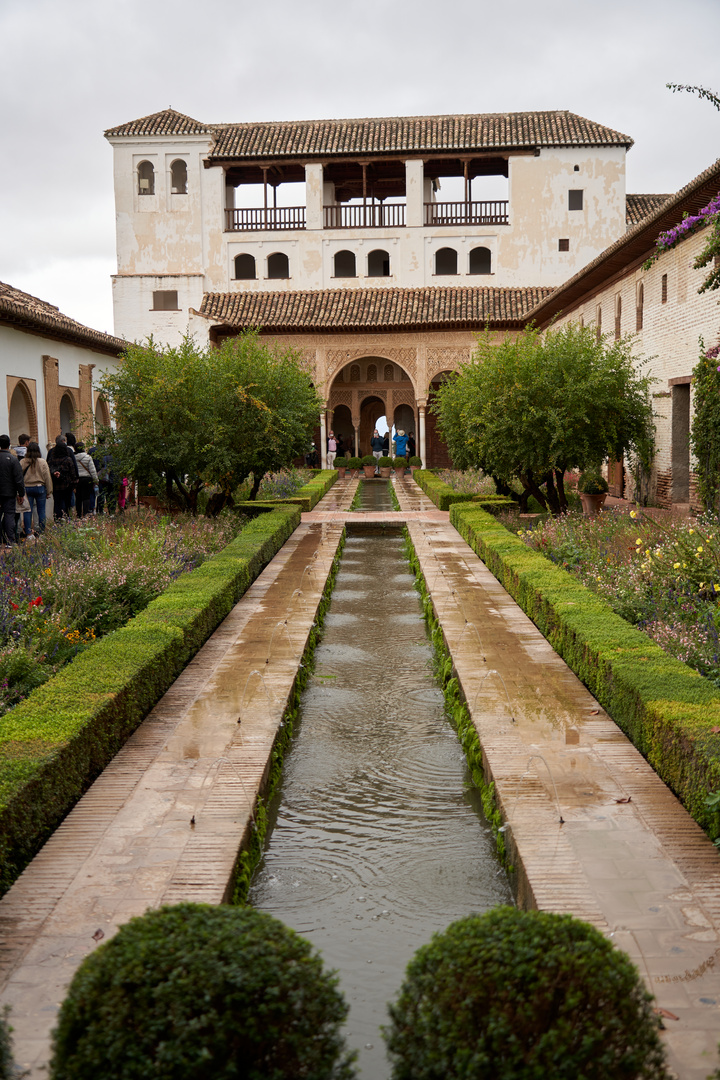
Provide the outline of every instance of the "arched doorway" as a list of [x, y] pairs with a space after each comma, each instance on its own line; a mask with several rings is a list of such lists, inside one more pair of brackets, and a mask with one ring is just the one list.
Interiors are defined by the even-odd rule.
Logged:
[[371, 451], [370, 441], [375, 427], [379, 418], [386, 415], [386, 406], [384, 401], [378, 397], [373, 395], [365, 398], [362, 403], [360, 412], [359, 441], [360, 456], [369, 455]]
[[436, 392], [451, 373], [450, 371], [443, 371], [435, 375], [429, 387], [428, 402], [426, 412], [426, 446], [427, 466], [435, 468], [452, 468], [452, 463], [447, 446], [441, 436], [437, 422], [437, 417], [432, 410]]
[[20, 434], [29, 434], [33, 440], [37, 438], [37, 426], [35, 420], [35, 411], [32, 400], [28, 391], [24, 384], [21, 382], [16, 385], [11, 398], [9, 413], [9, 434], [12, 446], [17, 445]]
[[101, 396], [99, 396], [96, 403], [95, 412], [95, 421], [96, 427], [110, 427], [110, 422], [109, 409], [106, 400]]
[[406, 434], [413, 433], [416, 441], [416, 451], [417, 453], [418, 433], [415, 418], [415, 410], [408, 404], [404, 403], [397, 406], [394, 411], [394, 426], [395, 432], [402, 429]]
[[343, 453], [347, 456], [348, 449], [352, 457], [355, 453], [355, 438], [351, 412], [347, 405], [341, 404], [335, 407], [330, 430], [333, 430], [336, 436], [341, 436], [343, 441]]
[[61, 433], [64, 435], [73, 430], [73, 426], [75, 419], [75, 410], [73, 401], [69, 394], [63, 394], [60, 404], [60, 423]]

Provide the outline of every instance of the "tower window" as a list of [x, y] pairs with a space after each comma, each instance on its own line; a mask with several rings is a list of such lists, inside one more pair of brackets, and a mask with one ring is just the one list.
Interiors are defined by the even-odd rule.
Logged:
[[153, 292], [153, 310], [158, 311], [175, 311], [179, 310], [178, 301], [178, 294], [177, 290], [161, 290]]
[[235, 276], [235, 280], [250, 280], [256, 278], [256, 266], [255, 259], [250, 253], [244, 253], [236, 256], [234, 260]]
[[458, 271], [457, 266], [457, 250], [446, 247], [438, 250], [435, 257], [435, 275], [457, 275]]
[[558, 251], [563, 252], [569, 252], [570, 248], [570, 243], [569, 238], [563, 238], [558, 240]]
[[142, 161], [138, 166], [137, 170], [138, 182], [138, 191], [139, 195], [154, 195], [155, 176], [153, 164], [148, 161]]
[[469, 261], [469, 274], [491, 274], [491, 253], [489, 249], [485, 247], [478, 247], [470, 250]]
[[270, 279], [287, 279], [290, 277], [289, 270], [289, 262], [288, 257], [285, 253], [277, 252], [268, 256], [267, 265], [267, 277]]
[[181, 159], [177, 159], [171, 163], [171, 192], [174, 194], [187, 194], [187, 165], [185, 161]]
[[369, 277], [385, 277], [390, 276], [390, 258], [389, 253], [381, 249], [377, 249], [370, 252], [367, 259], [367, 273]]
[[334, 276], [337, 278], [354, 278], [357, 276], [356, 271], [356, 258], [354, 252], [347, 250], [343, 250], [336, 253], [334, 257]]
[[583, 190], [568, 190], [568, 207], [569, 211], [579, 211], [583, 210]]

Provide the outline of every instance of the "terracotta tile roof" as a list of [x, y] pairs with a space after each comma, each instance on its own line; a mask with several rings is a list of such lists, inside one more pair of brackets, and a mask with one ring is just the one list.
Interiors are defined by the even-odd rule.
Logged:
[[480, 328], [486, 324], [521, 324], [529, 310], [553, 291], [548, 288], [427, 287], [423, 288], [379, 288], [276, 292], [249, 291], [225, 293], [205, 293], [199, 315], [233, 329], [256, 328], [278, 332], [321, 330], [353, 330], [367, 328], [382, 330], [418, 328]]
[[659, 208], [665, 202], [674, 196], [670, 193], [665, 194], [626, 194], [626, 222], [629, 227], [638, 224]]
[[467, 152], [472, 150], [562, 146], [632, 145], [632, 138], [567, 111], [542, 112], [321, 120], [314, 121], [234, 124], [217, 128], [211, 159], [299, 156], [308, 157], [344, 156], [370, 153], [374, 154]]
[[539, 300], [537, 305], [528, 312], [528, 319], [543, 328], [563, 311], [567, 311], [584, 298], [603, 288], [608, 279], [624, 271], [629, 265], [638, 265], [653, 253], [658, 235], [679, 223], [685, 213], [695, 214], [720, 192], [720, 158], [677, 193], [669, 198], [616, 241], [550, 295]]
[[108, 129], [104, 133], [106, 137], [131, 136], [160, 136], [195, 135], [211, 133], [212, 127], [195, 120], [170, 108], [118, 126]]
[[631, 146], [633, 141], [626, 135], [565, 110], [536, 112], [269, 122], [226, 124], [204, 124], [171, 109], [166, 110], [108, 129], [105, 137], [214, 134], [214, 143], [209, 159], [248, 159], [290, 157], [339, 157], [363, 154], [447, 153], [540, 147], [605, 146]]
[[19, 329], [30, 331], [55, 340], [66, 341], [88, 347], [108, 355], [116, 356], [126, 348], [126, 342], [121, 339], [87, 327], [60, 313], [58, 308], [50, 304], [0, 281], [0, 324], [13, 326]]

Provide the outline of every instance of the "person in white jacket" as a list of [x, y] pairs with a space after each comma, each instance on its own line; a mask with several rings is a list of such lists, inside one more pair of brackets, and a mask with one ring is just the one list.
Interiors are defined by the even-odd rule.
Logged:
[[78, 470], [78, 483], [76, 491], [76, 507], [77, 517], [81, 518], [91, 512], [93, 491], [98, 483], [98, 478], [96, 468], [92, 458], [86, 451], [83, 442], [78, 442], [75, 449], [75, 459]]

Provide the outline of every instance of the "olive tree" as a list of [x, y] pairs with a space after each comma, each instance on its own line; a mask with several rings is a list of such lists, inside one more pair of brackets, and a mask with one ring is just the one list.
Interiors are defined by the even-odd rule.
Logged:
[[472, 360], [440, 387], [434, 408], [453, 460], [461, 467], [476, 466], [493, 476], [500, 486], [519, 479], [527, 495], [533, 495], [542, 506], [560, 514], [567, 506], [562, 476], [567, 470], [596, 467], [609, 456], [617, 458], [628, 451], [648, 457], [654, 434], [650, 393], [651, 377], [641, 374], [639, 361], [634, 357], [630, 338], [611, 342], [597, 337], [594, 329], [571, 325], [544, 333], [529, 328], [514, 338], [495, 342], [488, 333], [480, 339]]

